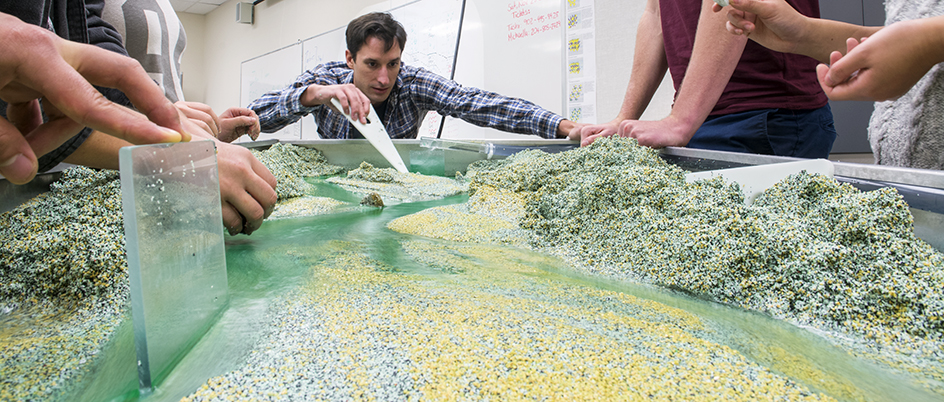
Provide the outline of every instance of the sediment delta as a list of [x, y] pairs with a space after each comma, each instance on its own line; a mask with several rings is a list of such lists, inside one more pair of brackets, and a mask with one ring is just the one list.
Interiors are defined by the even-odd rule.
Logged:
[[[944, 396], [944, 256], [913, 235], [913, 219], [904, 200], [890, 187], [865, 193], [827, 177], [800, 173], [776, 184], [747, 207], [738, 188], [715, 179], [686, 184], [683, 170], [665, 163], [653, 149], [636, 146], [632, 140], [608, 139], [587, 147], [560, 154], [526, 151], [501, 161], [476, 163], [469, 167], [470, 195], [469, 210], [485, 202], [513, 206], [509, 208], [490, 206], [487, 211], [511, 211], [502, 221], [516, 223], [534, 235], [528, 245], [537, 250], [564, 257], [585, 272], [617, 279], [649, 283], [763, 313], [817, 330], [848, 350], [903, 373], [918, 374], [925, 386]], [[446, 207], [391, 221], [392, 230], [462, 241], [452, 234], [469, 232]], [[485, 222], [463, 216], [462, 222]], [[428, 218], [435, 215], [446, 216], [440, 221]]]
[[[821, 176], [795, 175], [746, 207], [736, 189], [717, 180], [685, 185], [684, 171], [664, 163], [655, 152], [624, 139], [600, 139], [591, 146], [558, 154], [523, 152], [503, 161], [473, 164], [465, 178], [447, 183], [469, 192], [468, 202], [425, 209], [388, 222], [391, 229], [411, 235], [384, 235], [385, 249], [353, 239], [329, 240], [311, 245], [282, 244], [277, 252], [309, 271], [293, 290], [272, 295], [260, 338], [241, 365], [207, 382], [184, 400], [421, 399], [573, 399], [878, 400], [894, 397], [870, 390], [867, 381], [825, 369], [788, 346], [774, 343], [747, 349], [721, 324], [698, 313], [610, 288], [625, 282], [648, 284], [710, 300], [725, 314], [752, 320], [738, 309], [757, 311], [804, 328], [802, 337], [823, 338], [873, 362], [908, 374], [914, 385], [942, 398], [942, 256], [913, 236], [907, 206], [892, 189], [864, 193]], [[0, 217], [0, 399], [68, 400], [71, 391], [102, 363], [118, 325], [130, 319], [117, 175], [74, 167], [47, 193]], [[315, 150], [279, 144], [257, 155], [280, 180], [280, 205], [285, 217], [343, 213], [356, 225], [362, 214], [378, 220], [378, 209], [356, 205], [362, 194], [336, 203], [321, 196], [310, 177], [340, 173]], [[427, 178], [363, 165], [338, 183], [363, 194], [401, 183], [398, 200], [430, 199], [436, 195], [412, 196], [402, 183]], [[544, 267], [581, 272], [610, 284], [598, 286], [547, 271]], [[242, 244], [268, 235], [265, 224], [257, 235], [238, 238]], [[457, 193], [443, 184], [432, 184], [442, 196]], [[388, 206], [382, 215], [402, 211]]]

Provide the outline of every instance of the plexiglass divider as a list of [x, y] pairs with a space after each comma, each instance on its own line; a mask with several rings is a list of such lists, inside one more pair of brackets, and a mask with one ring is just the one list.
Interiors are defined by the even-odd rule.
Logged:
[[216, 147], [211, 140], [185, 143], [145, 145], [121, 148], [120, 155], [122, 201], [131, 294], [132, 312], [140, 389], [146, 394], [163, 379], [214, 323], [227, 304], [227, 279]]

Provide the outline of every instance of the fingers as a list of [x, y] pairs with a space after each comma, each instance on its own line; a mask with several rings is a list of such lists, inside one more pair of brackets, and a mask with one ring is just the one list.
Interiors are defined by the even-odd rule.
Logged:
[[342, 105], [350, 115], [352, 119], [357, 120], [364, 124], [367, 124], [367, 119], [371, 108], [370, 105], [370, 100], [356, 86], [352, 85], [345, 85], [341, 88], [344, 99], [338, 98]]
[[218, 136], [221, 131], [220, 123], [220, 119], [215, 113], [209, 105], [197, 102], [178, 101], [174, 105], [188, 118], [202, 121], [214, 136]]
[[618, 133], [618, 125], [607, 124], [605, 125], [601, 125], [585, 126], [581, 133], [581, 146], [586, 146], [591, 144], [598, 138], [612, 135]]
[[[60, 40], [57, 46], [62, 57], [53, 56], [40, 65], [23, 72], [28, 82], [33, 83], [46, 100], [57, 106], [64, 114], [81, 124], [137, 144], [184, 141], [189, 140], [189, 135], [182, 132], [180, 119], [176, 108], [164, 96], [163, 92], [150, 78], [136, 60], [92, 46]], [[147, 117], [105, 99], [91, 84], [120, 89], [125, 93], [136, 107]]]
[[836, 100], [850, 100], [844, 94], [842, 89], [835, 85], [832, 85], [827, 83], [830, 67], [824, 64], [816, 65], [816, 78], [818, 79], [820, 87], [829, 99]]
[[864, 61], [864, 57], [858, 52], [850, 52], [844, 56], [839, 51], [835, 51], [830, 54], [830, 65], [822, 83], [830, 87], [834, 87], [848, 80], [859, 70], [865, 66]]
[[749, 35], [754, 31], [755, 27], [750, 18], [745, 12], [733, 9], [730, 9], [727, 14], [727, 18], [728, 20], [725, 25], [727, 30], [731, 33], [738, 35]]
[[[35, 101], [30, 103], [22, 109], [18, 107], [9, 109], [8, 111], [16, 110], [14, 114], [15, 118], [29, 121], [16, 126], [24, 135], [36, 155], [43, 155], [54, 150], [81, 131], [84, 127], [67, 116], [63, 115], [56, 107], [48, 102], [43, 101], [42, 109], [39, 108], [39, 102]], [[42, 112], [45, 112], [48, 121], [43, 123]], [[30, 115], [24, 117], [24, 113]]]
[[729, 0], [728, 2], [730, 7], [737, 10], [754, 14], [762, 14], [769, 13], [773, 8], [773, 4], [769, 2], [753, 0]]
[[862, 40], [858, 41], [854, 38], [848, 38], [846, 41], [847, 48], [847, 52], [846, 53], [850, 52], [862, 42], [867, 38], [862, 38]]
[[244, 109], [250, 113], [243, 115], [228, 116], [225, 112], [221, 120], [221, 131], [219, 139], [225, 142], [231, 142], [244, 134], [248, 134], [253, 139], [257, 138], [261, 130], [259, 120], [255, 113], [248, 109]]
[[81, 131], [85, 127], [66, 116], [62, 116], [57, 118], [52, 119], [38, 127], [26, 135], [27, 140], [36, 155], [43, 155], [54, 150]]
[[38, 100], [34, 99], [29, 102], [23, 103], [9, 103], [7, 109], [7, 117], [20, 133], [29, 133], [41, 124], [43, 119], [41, 109]]
[[183, 130], [194, 136], [194, 135], [203, 138], [216, 137], [216, 134], [213, 129], [206, 121], [199, 119], [189, 119], [184, 125], [185, 129]]
[[276, 185], [276, 179], [266, 167], [260, 162], [245, 148], [228, 144], [218, 144], [218, 159], [220, 167], [220, 178], [221, 194], [224, 207], [224, 223], [231, 234], [240, 233], [249, 234], [260, 227], [263, 221], [272, 211], [277, 200]]
[[0, 119], [0, 172], [6, 179], [15, 184], [25, 184], [32, 180], [36, 175], [38, 168], [37, 158], [31, 147], [21, 133], [11, 123], [4, 119]]
[[237, 235], [243, 231], [243, 219], [234, 206], [229, 203], [224, 201], [222, 207], [222, 216], [223, 224], [229, 235], [233, 236]]
[[597, 139], [602, 137], [606, 137], [611, 135], [615, 133], [599, 133], [601, 134], [596, 134], [588, 136], [581, 141], [581, 146], [587, 146], [591, 144]]

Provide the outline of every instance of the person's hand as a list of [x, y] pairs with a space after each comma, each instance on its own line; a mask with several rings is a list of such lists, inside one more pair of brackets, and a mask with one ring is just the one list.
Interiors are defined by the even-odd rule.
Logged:
[[[626, 120], [620, 121], [618, 130], [615, 134], [624, 137], [632, 138], [636, 139], [639, 145], [655, 148], [661, 148], [669, 146], [686, 146], [694, 133], [685, 125], [677, 121], [672, 115], [657, 121]], [[590, 136], [583, 141], [588, 145], [598, 138], [604, 136], [612, 135], [614, 133], [601, 133], [601, 134]]]
[[231, 142], [244, 135], [248, 135], [253, 140], [257, 139], [261, 131], [259, 119], [257, 115], [252, 109], [235, 107], [226, 110], [219, 116], [220, 120], [220, 131], [218, 138], [224, 142]]
[[[31, 181], [38, 171], [37, 156], [50, 152], [87, 126], [135, 144], [188, 141], [190, 137], [182, 128], [176, 109], [138, 63], [133, 59], [92, 46], [63, 40], [48, 30], [25, 23], [8, 14], [0, 13], [0, 98], [9, 104], [9, 119], [0, 119], [0, 173], [13, 183], [22, 184]], [[142, 114], [107, 100], [94, 88], [93, 84], [122, 90]], [[41, 111], [46, 114], [48, 121], [43, 123]]]
[[830, 56], [830, 67], [823, 64], [817, 65], [817, 76], [824, 91], [829, 98], [835, 100], [864, 100], [881, 101], [895, 99], [903, 95], [936, 64], [941, 61], [942, 51], [935, 46], [941, 40], [932, 36], [940, 34], [928, 29], [928, 20], [911, 20], [895, 23], [860, 41], [853, 38], [847, 39], [847, 53], [844, 57], [840, 52], [833, 52]]
[[[217, 149], [217, 157], [222, 205], [223, 224], [231, 236], [241, 233], [250, 234], [261, 226], [263, 220], [271, 214], [277, 201], [276, 180], [269, 170], [246, 148], [241, 146], [222, 142], [199, 124], [197, 120], [184, 118], [184, 128], [195, 134], [195, 138], [209, 139], [215, 142]], [[180, 110], [179, 114], [184, 115], [184, 111]]]
[[[727, 11], [726, 29], [733, 34], [744, 35], [758, 43], [770, 49], [781, 52], [793, 52], [797, 47], [798, 42], [802, 40], [807, 17], [801, 14], [784, 0], [729, 0], [730, 5]], [[725, 9], [715, 3], [712, 11], [719, 12]]]
[[183, 115], [197, 125], [203, 130], [215, 137], [219, 136], [221, 129], [221, 124], [220, 119], [215, 113], [210, 106], [199, 102], [178, 101], [174, 104]]
[[[559, 124], [557, 130], [555, 138], [570, 139], [574, 139], [579, 140], [579, 130], [583, 127], [587, 125], [583, 123], [577, 123], [563, 118]], [[571, 138], [571, 133], [578, 133], [575, 138]]]
[[609, 136], [618, 133], [619, 125], [619, 121], [615, 120], [607, 123], [594, 125], [577, 125], [568, 135], [569, 140], [581, 141], [581, 146], [589, 145], [592, 141], [590, 138], [594, 139], [600, 137]]
[[364, 124], [367, 124], [367, 116], [370, 111], [370, 99], [354, 85], [350, 84], [331, 85], [325, 86], [314, 84], [309, 86], [303, 95], [301, 101], [302, 105], [327, 105], [335, 110], [329, 99], [334, 98], [338, 99], [343, 109], [341, 112], [350, 115], [352, 119], [357, 120]]
[[216, 141], [223, 214], [223, 224], [231, 236], [241, 233], [250, 234], [261, 226], [263, 220], [271, 214], [277, 201], [276, 180], [269, 170], [246, 148], [242, 146]]

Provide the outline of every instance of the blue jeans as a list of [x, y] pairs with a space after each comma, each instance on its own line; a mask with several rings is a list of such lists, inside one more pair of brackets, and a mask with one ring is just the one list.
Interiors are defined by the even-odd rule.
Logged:
[[697, 131], [686, 147], [692, 148], [809, 158], [827, 158], [837, 135], [833, 122], [831, 110], [828, 104], [823, 107], [811, 110], [763, 109], [718, 116], [710, 116]]

